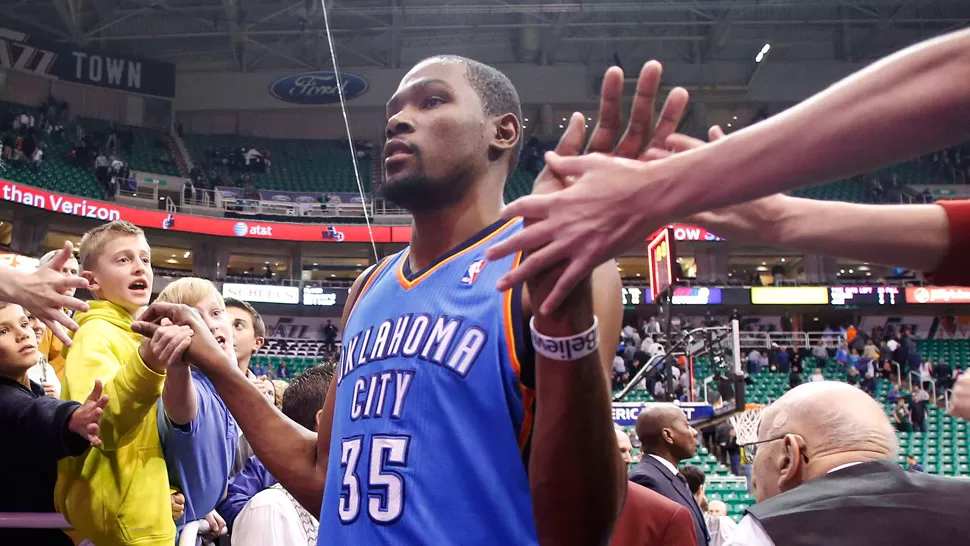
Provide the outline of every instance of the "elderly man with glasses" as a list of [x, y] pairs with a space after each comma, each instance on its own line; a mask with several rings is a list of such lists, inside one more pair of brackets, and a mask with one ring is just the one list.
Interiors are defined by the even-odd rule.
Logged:
[[846, 384], [837, 382], [813, 382], [792, 389], [764, 411], [758, 433], [758, 441], [744, 444], [746, 456], [754, 461], [754, 492], [758, 503], [750, 508], [727, 546], [754, 546], [823, 544], [830, 546], [869, 544], [891, 545], [934, 544], [952, 544], [965, 539], [965, 517], [969, 515], [970, 481], [956, 478], [907, 473], [896, 462], [898, 447], [895, 432], [881, 406], [866, 394]]

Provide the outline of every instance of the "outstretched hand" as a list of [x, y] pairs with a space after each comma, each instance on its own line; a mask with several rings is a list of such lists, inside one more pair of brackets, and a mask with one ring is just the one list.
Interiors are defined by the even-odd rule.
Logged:
[[[605, 74], [602, 86], [599, 116], [585, 152], [634, 159], [645, 159], [650, 150], [663, 148], [667, 138], [679, 124], [688, 103], [687, 90], [675, 87], [668, 96], [658, 121], [654, 124], [654, 109], [662, 74], [661, 64], [652, 60], [644, 65], [640, 74], [628, 124], [624, 132], [620, 115], [624, 75], [622, 70], [616, 67], [610, 68]], [[539, 276], [554, 276], [560, 278], [563, 267], [568, 272], [573, 269], [574, 280], [567, 285], [561, 282], [530, 282], [530, 296], [538, 311], [546, 315], [554, 310], [580, 280], [587, 277], [595, 266], [613, 257], [609, 254], [583, 273], [577, 271], [562, 258], [568, 253], [567, 244], [549, 237], [529, 243], [536, 231], [545, 228], [543, 218], [524, 214], [521, 203], [544, 197], [556, 196], [567, 186], [566, 179], [548, 165], [536, 178], [531, 196], [516, 201], [503, 212], [504, 217], [524, 216], [527, 229], [492, 247], [487, 253], [488, 259], [495, 259], [522, 250], [530, 253], [517, 268], [499, 280], [497, 288], [503, 290]], [[555, 150], [559, 157], [580, 155], [586, 135], [583, 114], [574, 113]], [[539, 284], [552, 289], [539, 292], [534, 287]]]
[[153, 338], [157, 330], [164, 328], [163, 324], [171, 324], [188, 328], [192, 330], [191, 341], [184, 351], [184, 358], [203, 371], [207, 372], [227, 366], [235, 368], [235, 364], [226, 355], [212, 334], [199, 313], [193, 308], [185, 305], [162, 302], [156, 302], [147, 308], [131, 327], [133, 331], [142, 335], [146, 338]]
[[103, 445], [100, 436], [100, 423], [104, 409], [109, 400], [108, 396], [103, 394], [103, 384], [98, 378], [92, 391], [86, 401], [73, 412], [68, 425], [69, 430], [83, 437], [94, 446]]
[[12, 271], [9, 281], [10, 293], [7, 298], [11, 301], [21, 304], [33, 316], [37, 317], [46, 324], [53, 334], [67, 346], [71, 346], [71, 340], [64, 328], [76, 331], [79, 325], [64, 312], [64, 308], [76, 311], [87, 311], [90, 307], [79, 299], [63, 294], [71, 289], [88, 288], [88, 281], [82, 277], [65, 277], [60, 272], [64, 265], [73, 256], [73, 244], [68, 240], [64, 246], [46, 266], [29, 275], [25, 275]]

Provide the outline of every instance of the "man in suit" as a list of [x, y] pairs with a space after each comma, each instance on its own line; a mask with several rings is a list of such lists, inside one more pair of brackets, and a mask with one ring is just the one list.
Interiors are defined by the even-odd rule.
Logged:
[[677, 470], [677, 466], [680, 461], [693, 457], [697, 448], [697, 431], [691, 427], [683, 410], [672, 404], [656, 404], [644, 408], [639, 415], [636, 425], [636, 431], [642, 445], [643, 455], [628, 477], [634, 482], [656, 492], [681, 505], [689, 511], [692, 517], [698, 546], [708, 546], [709, 538], [704, 515], [689, 489], [685, 479]]
[[966, 543], [967, 500], [970, 496], [970, 480], [907, 472], [896, 462], [898, 448], [895, 432], [881, 406], [862, 391], [841, 382], [815, 382], [802, 385], [788, 392], [763, 412], [756, 444], [747, 444], [746, 451], [754, 454], [754, 493], [758, 503], [750, 508], [729, 541], [727, 546], [806, 546], [810, 545], [845, 546], [864, 544], [897, 545]]
[[[627, 495], [609, 546], [693, 546], [697, 544], [690, 512], [683, 507], [644, 487], [627, 480]], [[632, 463], [632, 447], [629, 437], [621, 429], [616, 429], [616, 436], [621, 455], [626, 466]]]

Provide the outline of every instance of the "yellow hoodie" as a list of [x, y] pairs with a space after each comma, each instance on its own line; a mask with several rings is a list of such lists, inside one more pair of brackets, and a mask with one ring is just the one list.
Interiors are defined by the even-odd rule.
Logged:
[[132, 318], [127, 311], [107, 301], [91, 301], [90, 310], [75, 317], [80, 327], [73, 338], [73, 345], [67, 352], [62, 399], [84, 401], [90, 393], [96, 379], [101, 379], [109, 399], [100, 427], [103, 446], [89, 449], [83, 456], [62, 459], [58, 466], [59, 473], [55, 491], [55, 506], [80, 534], [99, 546], [133, 545], [144, 546], [173, 546], [176, 530], [172, 517], [168, 475], [157, 428], [157, 405], [165, 377], [150, 370], [141, 359], [138, 349], [142, 336], [131, 332]]

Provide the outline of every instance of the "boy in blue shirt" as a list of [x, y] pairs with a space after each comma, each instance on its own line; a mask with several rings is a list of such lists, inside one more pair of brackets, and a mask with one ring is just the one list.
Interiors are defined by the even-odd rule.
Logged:
[[[238, 426], [209, 380], [199, 371], [184, 362], [169, 367], [161, 402], [164, 410], [159, 412], [159, 431], [172, 485], [184, 494], [184, 514], [177, 522], [180, 529], [187, 522], [204, 518], [209, 520], [213, 535], [218, 534], [224, 524], [212, 514], [217, 504], [225, 495], [230, 473], [233, 466], [239, 433]], [[197, 278], [182, 278], [168, 285], [160, 294], [157, 301], [182, 304], [195, 308], [201, 315], [215, 338], [228, 357], [235, 361], [232, 320], [225, 307], [223, 299], [211, 281]]]

